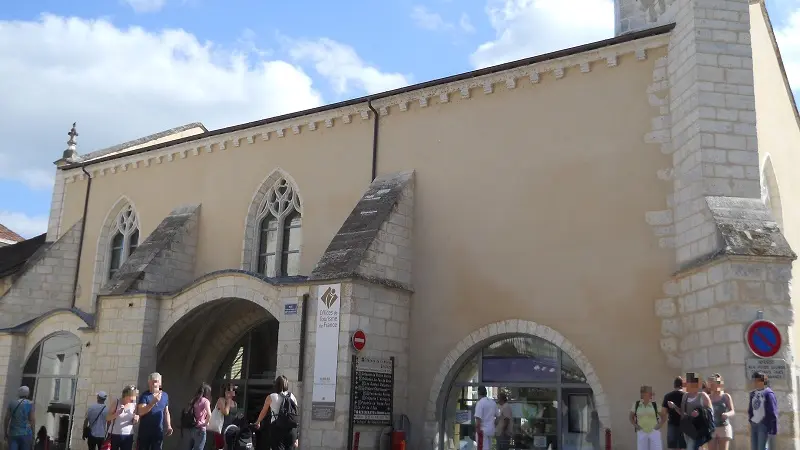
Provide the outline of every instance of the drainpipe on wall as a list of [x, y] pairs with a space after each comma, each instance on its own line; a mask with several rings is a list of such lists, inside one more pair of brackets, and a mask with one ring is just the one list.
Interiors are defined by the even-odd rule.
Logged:
[[81, 227], [81, 232], [78, 247], [76, 268], [76, 272], [73, 286], [72, 309], [76, 309], [77, 291], [79, 280], [82, 251], [84, 242], [85, 232], [87, 221], [87, 214], [89, 202], [89, 198], [92, 184], [92, 177], [86, 170], [86, 168], [82, 166], [81, 168], [83, 172], [88, 178], [83, 211], [83, 219]]
[[372, 99], [368, 99], [368, 106], [374, 115], [373, 128], [373, 136], [372, 157], [372, 161], [371, 182], [375, 180], [377, 176], [377, 167], [378, 147], [379, 125], [379, 115], [372, 105]]

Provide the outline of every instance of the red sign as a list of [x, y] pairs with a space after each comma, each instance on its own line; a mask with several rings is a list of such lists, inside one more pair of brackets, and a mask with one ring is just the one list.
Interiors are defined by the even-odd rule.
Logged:
[[352, 346], [356, 351], [360, 351], [364, 349], [366, 344], [366, 336], [364, 331], [360, 330], [355, 331], [352, 337]]
[[770, 358], [776, 355], [780, 351], [782, 344], [782, 337], [780, 332], [775, 324], [767, 320], [759, 319], [750, 324], [747, 328], [745, 334], [745, 340], [749, 348], [754, 355], [763, 358]]

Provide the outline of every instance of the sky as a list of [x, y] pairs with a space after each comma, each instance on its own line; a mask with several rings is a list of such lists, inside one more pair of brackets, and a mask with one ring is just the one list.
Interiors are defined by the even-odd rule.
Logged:
[[[62, 156], [72, 122], [78, 122], [78, 151], [82, 154], [198, 120], [209, 130], [291, 112], [608, 38], [614, 35], [614, 0], [352, 0], [336, 2], [313, 0], [272, 1], [268, 0], [35, 0], [7, 3], [0, 12], [0, 186], [0, 222], [28, 239], [46, 231], [55, 168], [52, 163]], [[800, 93], [800, 0], [766, 0], [793, 88]]]

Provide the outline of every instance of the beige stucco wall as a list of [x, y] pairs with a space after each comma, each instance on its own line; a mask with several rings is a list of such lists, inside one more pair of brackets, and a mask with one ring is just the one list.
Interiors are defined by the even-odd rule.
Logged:
[[[780, 194], [782, 215], [783, 231], [791, 246], [796, 252], [800, 251], [800, 191], [800, 177], [797, 172], [800, 167], [800, 128], [792, 106], [792, 99], [786, 90], [786, 85], [765, 17], [762, 13], [762, 4], [750, 5], [751, 13], [751, 29], [755, 83], [757, 122], [761, 167], [762, 171], [767, 160], [771, 160]], [[793, 268], [793, 277], [800, 280], [800, 264], [794, 263]], [[800, 342], [800, 328], [795, 324], [793, 337], [795, 342]]]
[[[660, 325], [654, 314], [653, 301], [662, 295], [662, 285], [674, 269], [674, 250], [660, 248], [651, 228], [644, 220], [646, 211], [663, 209], [672, 185], [657, 178], [657, 171], [671, 167], [671, 157], [644, 141], [659, 111], [648, 103], [647, 89], [653, 81], [656, 59], [667, 54], [663, 48], [649, 51], [642, 62], [631, 53], [620, 57], [617, 67], [607, 67], [604, 61], [594, 64], [588, 74], [572, 66], [561, 79], [545, 74], [537, 85], [520, 78], [513, 90], [499, 84], [489, 96], [477, 89], [468, 100], [452, 94], [447, 105], [432, 100], [426, 109], [412, 102], [405, 113], [393, 109], [381, 119], [378, 173], [416, 169], [414, 296], [412, 301], [410, 377], [421, 390], [410, 395], [410, 417], [422, 419], [432, 381], [443, 360], [458, 342], [486, 324], [516, 317], [554, 328], [578, 347], [591, 362], [610, 399], [613, 421], [622, 430], [640, 383], [654, 384], [661, 394], [670, 388], [672, 375], [659, 348]], [[254, 192], [273, 169], [281, 167], [294, 177], [304, 201], [302, 273], [308, 274], [370, 181], [372, 122], [355, 115], [352, 123], [295, 134], [216, 151], [95, 178], [92, 188], [79, 285], [91, 287], [98, 235], [109, 210], [123, 194], [133, 202], [139, 214], [144, 237], [174, 208], [183, 203], [202, 203], [196, 275], [241, 265], [244, 220]], [[86, 180], [67, 184], [64, 223], [73, 224], [82, 214]], [[91, 311], [90, 290], [82, 287], [78, 306]]]

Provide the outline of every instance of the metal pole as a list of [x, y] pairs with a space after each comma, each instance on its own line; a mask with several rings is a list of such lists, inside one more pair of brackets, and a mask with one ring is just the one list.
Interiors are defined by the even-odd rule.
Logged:
[[353, 409], [355, 401], [354, 389], [355, 387], [355, 376], [356, 372], [357, 356], [353, 355], [351, 360], [350, 399], [350, 404], [348, 414], [348, 441], [347, 450], [353, 450], [353, 442], [354, 420], [354, 413]]

